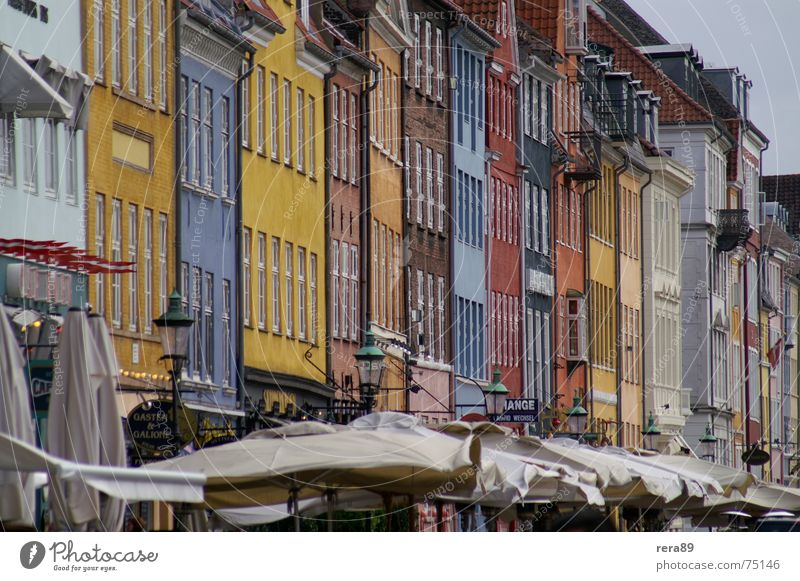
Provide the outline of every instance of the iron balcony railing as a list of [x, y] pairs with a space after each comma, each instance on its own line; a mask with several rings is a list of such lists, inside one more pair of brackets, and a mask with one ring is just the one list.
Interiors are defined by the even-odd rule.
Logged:
[[718, 211], [717, 218], [717, 248], [721, 251], [729, 251], [746, 242], [749, 232], [750, 226], [748, 218], [748, 210], [744, 209], [723, 209]]

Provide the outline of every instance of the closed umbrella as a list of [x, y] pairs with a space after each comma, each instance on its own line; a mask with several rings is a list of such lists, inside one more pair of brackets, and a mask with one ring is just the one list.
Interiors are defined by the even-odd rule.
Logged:
[[[102, 369], [99, 353], [94, 349], [86, 314], [78, 308], [71, 308], [67, 314], [55, 354], [54, 386], [51, 393], [48, 413], [47, 450], [57, 457], [84, 464], [95, 465], [100, 464], [100, 430], [96, 413], [97, 405], [90, 386]], [[87, 487], [80, 481], [70, 481], [63, 484], [52, 505], [56, 521], [75, 530], [84, 530], [88, 523], [100, 517], [100, 498], [97, 490]]]
[[[97, 314], [89, 315], [89, 325], [99, 366], [91, 372], [92, 378], [91, 388], [95, 403], [99, 433], [100, 465], [122, 467], [127, 465], [124, 437], [118, 408], [116, 391], [119, 383], [118, 370], [115, 354], [108, 329], [103, 318]], [[125, 503], [119, 499], [108, 497], [101, 497], [101, 512], [98, 526], [99, 530], [120, 531], [124, 522]]]
[[[24, 359], [4, 311], [0, 311], [0, 377], [0, 433], [12, 436], [31, 445], [35, 445], [35, 435], [29, 396], [23, 370]], [[30, 527], [34, 526], [35, 492], [33, 478], [17, 470], [14, 463], [15, 458], [11, 454], [9, 469], [0, 471], [0, 520], [4, 527]]]

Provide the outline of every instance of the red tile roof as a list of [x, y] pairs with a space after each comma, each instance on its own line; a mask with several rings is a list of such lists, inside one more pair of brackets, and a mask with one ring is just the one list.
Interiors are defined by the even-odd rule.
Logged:
[[559, 6], [561, 0], [515, 0], [515, 9], [517, 18], [522, 19], [543, 35], [550, 39], [551, 43], [556, 47], [557, 41], [559, 23], [564, 21], [561, 17], [562, 10]]
[[[490, 20], [495, 23], [499, 13], [499, 0], [456, 0], [456, 3], [463, 8], [464, 13], [474, 18], [478, 18]], [[478, 23], [484, 28], [488, 27], [479, 21]]]
[[300, 34], [302, 34], [305, 40], [333, 58], [333, 56], [329, 49], [323, 41], [313, 21], [310, 21], [308, 26], [302, 21], [298, 13], [296, 20], [296, 26]]
[[634, 78], [642, 80], [647, 89], [651, 90], [662, 98], [659, 116], [664, 123], [676, 123], [682, 120], [686, 123], [712, 121], [714, 116], [705, 108], [695, 101], [679, 87], [650, 60], [618, 32], [611, 24], [590, 7], [588, 19], [588, 35], [590, 40], [613, 49], [615, 56], [615, 69], [631, 72]]
[[266, 1], [262, 0], [240, 0], [248, 9], [260, 14], [266, 18], [280, 24], [280, 19]]

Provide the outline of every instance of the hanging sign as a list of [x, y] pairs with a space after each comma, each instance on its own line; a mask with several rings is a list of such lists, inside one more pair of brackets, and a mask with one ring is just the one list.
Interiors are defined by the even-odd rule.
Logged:
[[171, 400], [160, 399], [146, 401], [134, 408], [129, 414], [127, 420], [127, 427], [132, 440], [138, 451], [144, 455], [153, 455], [167, 457], [174, 455], [177, 449], [183, 448], [196, 437], [197, 422], [194, 412], [183, 406], [178, 407], [178, 424], [179, 438], [175, 438], [172, 419], [173, 407]]
[[510, 398], [505, 400], [504, 411], [502, 415], [494, 414], [489, 417], [491, 421], [497, 423], [531, 423], [539, 421], [539, 410], [538, 399], [532, 398], [524, 398], [512, 399]]

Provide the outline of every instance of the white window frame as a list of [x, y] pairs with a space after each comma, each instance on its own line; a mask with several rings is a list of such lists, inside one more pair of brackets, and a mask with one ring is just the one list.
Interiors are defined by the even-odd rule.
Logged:
[[93, 0], [92, 10], [93, 24], [93, 41], [94, 77], [96, 81], [103, 83], [105, 75], [105, 56], [104, 33], [105, 14], [104, 11], [104, 0]]
[[276, 237], [272, 237], [271, 242], [271, 258], [272, 288], [271, 292], [272, 298], [272, 329], [274, 333], [281, 333], [282, 312], [281, 295], [280, 270], [280, 240]]
[[270, 98], [271, 120], [270, 135], [271, 133], [271, 155], [272, 159], [277, 161], [279, 158], [279, 139], [278, 135], [279, 117], [279, 112], [278, 76], [274, 73], [270, 73]]
[[58, 136], [57, 125], [53, 119], [43, 119], [44, 139], [44, 152], [45, 178], [44, 189], [45, 193], [48, 197], [57, 198], [59, 177], [58, 174], [58, 167], [59, 163], [58, 156]]
[[297, 258], [298, 266], [298, 335], [301, 340], [306, 340], [308, 332], [307, 308], [306, 263], [306, 250], [303, 246], [298, 246], [298, 254]]
[[[138, 331], [138, 268], [134, 267], [133, 271], [128, 274], [128, 301], [129, 305], [128, 322], [128, 329], [133, 332]], [[138, 255], [138, 206], [134, 204], [128, 204], [128, 262], [137, 263]]]
[[297, 87], [296, 94], [297, 120], [296, 126], [297, 154], [297, 170], [301, 172], [305, 171], [305, 137], [304, 133], [305, 129], [305, 95], [303, 89]]
[[138, 19], [137, 0], [127, 0], [128, 4], [128, 21], [127, 34], [128, 56], [128, 75], [127, 90], [134, 95], [138, 95]]
[[168, 306], [167, 302], [168, 292], [167, 280], [168, 256], [168, 220], [167, 215], [163, 213], [159, 213], [159, 296], [160, 312], [165, 312]]
[[432, 54], [432, 30], [430, 21], [425, 20], [424, 26], [425, 34], [425, 73], [426, 79], [425, 92], [427, 96], [431, 96], [433, 87], [433, 77]]
[[265, 141], [266, 137], [265, 124], [265, 69], [259, 64], [256, 69], [256, 77], [255, 81], [256, 85], [256, 147], [257, 153], [265, 154]]
[[159, 0], [159, 30], [158, 34], [159, 52], [159, 97], [160, 107], [163, 112], [167, 110], [167, 52], [167, 15], [166, 0]]
[[284, 106], [283, 110], [284, 120], [284, 142], [283, 146], [284, 150], [284, 154], [283, 161], [285, 165], [290, 166], [291, 165], [292, 143], [291, 145], [292, 137], [291, 106], [291, 94], [291, 81], [284, 79], [284, 86], [283, 96]]
[[341, 286], [341, 307], [340, 309], [342, 314], [341, 333], [342, 338], [348, 338], [350, 323], [349, 318], [350, 314], [349, 309], [350, 305], [349, 300], [350, 281], [349, 280], [350, 276], [349, 272], [350, 260], [350, 248], [349, 243], [343, 241], [341, 245], [341, 256], [340, 260], [341, 276], [340, 282]]
[[438, 217], [438, 232], [444, 232], [445, 204], [444, 181], [444, 155], [438, 152], [436, 155], [437, 166], [436, 173], [437, 195]]
[[434, 227], [434, 203], [433, 180], [433, 151], [430, 147], [426, 147], [426, 180], [425, 184], [426, 188], [427, 208], [427, 227], [432, 230]]
[[341, 287], [340, 272], [340, 244], [338, 240], [333, 240], [331, 256], [332, 260], [331, 289], [332, 319], [332, 334], [334, 338], [338, 338], [340, 333], [340, 320], [341, 316], [340, 307], [340, 291]]
[[289, 242], [284, 242], [284, 253], [285, 293], [285, 326], [287, 336], [291, 337], [294, 333], [294, 280], [293, 271], [294, 249], [293, 244]]
[[150, 104], [153, 100], [154, 81], [153, 72], [153, 27], [152, 0], [143, 0], [144, 4], [143, 34], [144, 40], [144, 94], [145, 100]]
[[310, 327], [310, 339], [315, 345], [317, 341], [318, 315], [317, 274], [317, 255], [313, 251], [310, 255], [309, 277], [310, 279], [311, 320]]
[[209, 190], [213, 190], [214, 184], [214, 159], [213, 144], [214, 140], [213, 119], [213, 93], [210, 87], [204, 87], [203, 91], [204, 99], [203, 129], [204, 133], [203, 138], [203, 148], [205, 157], [204, 178], [204, 185]]
[[[95, 197], [95, 254], [99, 257], [105, 258], [106, 254], [105, 247], [105, 195], [97, 193]], [[95, 276], [95, 311], [101, 315], [105, 313], [105, 276]]]
[[359, 275], [358, 246], [351, 244], [351, 264], [350, 275], [351, 295], [350, 299], [351, 303], [351, 313], [350, 340], [357, 340], [359, 327], [359, 305], [358, 301]]
[[262, 232], [258, 232], [257, 270], [258, 274], [257, 283], [258, 293], [257, 297], [258, 307], [258, 318], [257, 325], [260, 330], [266, 330], [267, 323], [266, 286], [266, 235]]
[[[316, 156], [315, 145], [316, 141], [315, 128], [315, 101], [314, 97], [310, 96], [308, 98], [308, 125], [309, 135], [308, 139], [309, 145], [308, 168], [308, 175], [314, 177], [316, 173]], [[354, 174], [351, 178], [355, 184]]]
[[153, 210], [145, 207], [143, 218], [143, 228], [144, 246], [143, 250], [144, 260], [144, 332], [148, 334], [152, 334], [153, 306]]
[[416, 142], [416, 186], [417, 208], [416, 222], [419, 224], [423, 224], [423, 183], [422, 179], [423, 167], [423, 160], [422, 156], [423, 150], [421, 142]]
[[111, 28], [111, 47], [112, 85], [117, 88], [121, 88], [122, 78], [121, 47], [121, 23], [120, 0], [111, 0], [112, 25]]
[[252, 232], [250, 228], [244, 227], [243, 232], [242, 257], [243, 269], [243, 324], [250, 327], [252, 323], [251, 316], [251, 307], [252, 309], [251, 296], [252, 275], [251, 266], [252, 238]]

